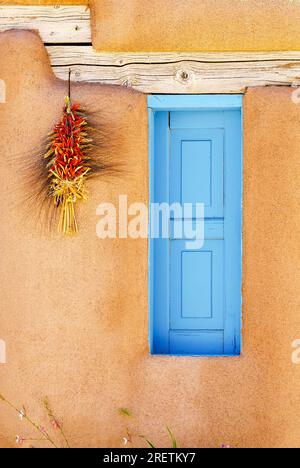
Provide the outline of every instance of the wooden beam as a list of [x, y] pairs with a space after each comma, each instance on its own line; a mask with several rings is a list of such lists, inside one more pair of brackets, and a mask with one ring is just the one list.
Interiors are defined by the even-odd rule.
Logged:
[[127, 86], [146, 93], [240, 93], [245, 91], [247, 87], [256, 86], [281, 85], [287, 86], [300, 84], [300, 52], [243, 53], [204, 53], [186, 54], [182, 53], [148, 54], [135, 53], [121, 54], [107, 54], [95, 52], [92, 47], [51, 46], [47, 48], [55, 75], [62, 79], [67, 79], [69, 67], [72, 69], [72, 80], [79, 82], [94, 82]]
[[29, 29], [38, 31], [42, 39], [46, 43], [91, 43], [90, 11], [84, 6], [0, 6], [0, 32], [12, 29]]
[[146, 93], [243, 93], [247, 87], [275, 85], [300, 85], [300, 52], [232, 53], [153, 53], [149, 54], [145, 53], [111, 54], [97, 53], [91, 46], [90, 11], [84, 6], [0, 6], [0, 32], [10, 29], [32, 29], [38, 31], [46, 45], [54, 72], [60, 79], [67, 79], [69, 67], [72, 69], [72, 80], [80, 82], [92, 82], [127, 86]]
[[207, 63], [232, 62], [234, 63], [239, 62], [274, 62], [274, 61], [295, 63], [300, 62], [300, 51], [268, 52], [212, 52], [190, 53], [129, 53], [106, 53], [96, 52], [92, 46], [53, 46], [46, 47], [54, 65], [65, 65], [67, 59], [71, 63], [79, 63], [85, 65], [104, 65], [123, 66], [127, 64], [138, 63], [170, 63], [192, 61]]

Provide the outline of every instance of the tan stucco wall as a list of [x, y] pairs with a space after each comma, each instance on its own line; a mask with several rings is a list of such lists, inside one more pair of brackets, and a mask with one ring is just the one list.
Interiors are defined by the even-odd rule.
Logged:
[[0, 4], [15, 5], [62, 5], [66, 4], [75, 5], [82, 4], [91, 6], [93, 44], [96, 49], [102, 51], [122, 51], [127, 52], [156, 51], [160, 52], [169, 51], [265, 51], [300, 50], [300, 0], [168, 0], [11, 0], [0, 0]]
[[59, 5], [88, 5], [89, 1], [90, 0], [0, 0], [0, 4], [7, 5]]
[[[82, 206], [80, 219], [81, 235], [73, 239], [51, 238], [37, 230], [34, 209], [31, 214], [23, 201], [27, 196], [22, 187], [25, 175], [19, 171], [17, 162], [20, 155], [30, 155], [31, 148], [37, 146], [59, 116], [66, 85], [53, 77], [42, 42], [35, 33], [11, 32], [0, 35], [0, 78], [7, 82], [8, 102], [0, 105], [0, 137], [1, 253], [0, 280], [1, 287], [0, 336], [7, 344], [7, 365], [0, 365], [0, 391], [17, 404], [25, 403], [36, 419], [40, 419], [39, 400], [47, 394], [57, 412], [64, 417], [65, 429], [74, 446], [121, 446], [125, 423], [115, 410], [122, 406], [130, 407], [136, 417], [133, 426], [160, 445], [169, 444], [164, 428], [167, 423], [173, 430], [182, 446], [218, 446], [223, 442], [236, 446], [298, 446], [300, 437], [300, 367], [291, 363], [291, 341], [300, 337], [299, 300], [300, 225], [298, 204], [300, 196], [299, 169], [300, 127], [300, 106], [292, 102], [290, 88], [249, 89], [245, 98], [244, 125], [245, 146], [244, 199], [243, 356], [232, 359], [198, 359], [150, 357], [148, 353], [147, 266], [147, 242], [132, 240], [99, 240], [95, 235], [97, 205], [103, 201], [115, 201], [119, 194], [128, 193], [130, 201], [147, 201], [148, 174], [146, 97], [122, 88], [86, 84], [73, 87], [73, 96], [92, 109], [100, 110], [99, 123], [105, 123], [112, 145], [112, 159], [125, 162], [124, 171], [118, 179], [101, 178], [91, 184], [89, 201]], [[0, 403], [0, 434], [13, 437], [17, 432], [26, 435], [23, 424]]]
[[233, 51], [231, 50], [250, 51], [300, 50], [300, 0], [292, 0], [178, 0], [91, 0], [93, 33], [93, 43], [98, 50], [113, 51]]

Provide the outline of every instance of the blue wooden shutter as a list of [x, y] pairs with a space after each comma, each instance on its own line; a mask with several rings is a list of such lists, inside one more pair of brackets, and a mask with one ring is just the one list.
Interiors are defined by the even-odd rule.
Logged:
[[[205, 203], [204, 245], [199, 249], [187, 248], [188, 238], [183, 234], [181, 238], [173, 236], [173, 226], [179, 216], [170, 211], [170, 237], [166, 239], [152, 239], [150, 246], [150, 283], [151, 349], [154, 354], [199, 355], [235, 355], [240, 353], [241, 279], [241, 202], [242, 194], [241, 107], [234, 98], [235, 106], [216, 107], [218, 95], [211, 97], [213, 110], [209, 108], [209, 96], [203, 97], [206, 108], [177, 110], [173, 109], [176, 96], [171, 96], [172, 107], [150, 111], [151, 147], [151, 162], [150, 181], [151, 201], [157, 203]], [[194, 211], [190, 223], [201, 222]], [[191, 101], [193, 97], [189, 96], [191, 107], [195, 107]], [[225, 95], [218, 99], [224, 103]], [[199, 103], [200, 96], [194, 98]], [[151, 109], [152, 96], [149, 101]], [[229, 95], [228, 102], [233, 100]]]

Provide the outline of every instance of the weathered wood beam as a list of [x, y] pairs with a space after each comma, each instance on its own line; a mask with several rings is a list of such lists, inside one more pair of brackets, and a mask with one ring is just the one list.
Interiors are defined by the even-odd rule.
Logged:
[[84, 6], [0, 6], [0, 32], [12, 29], [29, 29], [38, 31], [42, 39], [46, 43], [91, 43], [90, 11]]
[[96, 52], [92, 46], [58, 46], [52, 45], [47, 48], [54, 65], [65, 65], [66, 59], [72, 63], [80, 63], [84, 65], [107, 65], [122, 66], [133, 63], [169, 63], [189, 61], [193, 61], [207, 63], [217, 63], [224, 62], [228, 63], [245, 62], [284, 62], [295, 63], [300, 62], [300, 51], [266, 52], [223, 52], [179, 53], [136, 53], [104, 53]]
[[86, 81], [127, 86], [146, 93], [237, 93], [244, 92], [247, 87], [256, 86], [281, 85], [295, 85], [300, 84], [300, 52], [244, 53], [202, 53], [186, 54], [182, 53], [148, 54], [137, 53], [123, 54], [107, 54], [95, 52], [92, 47], [51, 46], [47, 48], [55, 74], [62, 79], [67, 79], [69, 67], [72, 71], [72, 79], [79, 82]]
[[230, 53], [163, 53], [165, 54], [153, 53], [108, 54], [95, 52], [91, 45], [90, 12], [85, 6], [0, 6], [0, 32], [12, 29], [30, 29], [37, 30], [46, 44], [54, 72], [60, 79], [67, 79], [69, 67], [73, 70], [72, 79], [79, 82], [94, 82], [127, 86], [146, 93], [239, 93], [252, 86], [285, 85], [300, 85], [300, 52]]

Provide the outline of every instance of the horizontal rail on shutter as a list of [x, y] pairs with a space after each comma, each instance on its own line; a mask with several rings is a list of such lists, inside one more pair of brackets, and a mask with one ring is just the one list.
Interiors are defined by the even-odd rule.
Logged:
[[[224, 221], [210, 220], [207, 219], [203, 220], [191, 220], [185, 219], [184, 221], [178, 220], [170, 220], [170, 240], [182, 239], [187, 240], [194, 240], [196, 232], [204, 233], [204, 239], [216, 240], [220, 240], [224, 239]], [[180, 236], [180, 232], [183, 234]]]

